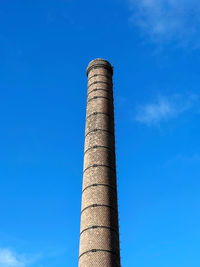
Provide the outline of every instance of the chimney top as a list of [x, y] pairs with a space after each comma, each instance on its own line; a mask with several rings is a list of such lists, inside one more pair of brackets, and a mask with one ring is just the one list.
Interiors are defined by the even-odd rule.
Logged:
[[104, 59], [98, 58], [93, 60], [88, 64], [87, 71], [87, 77], [91, 69], [96, 68], [104, 68], [110, 71], [112, 75], [113, 73], [113, 68], [111, 64], [106, 60]]

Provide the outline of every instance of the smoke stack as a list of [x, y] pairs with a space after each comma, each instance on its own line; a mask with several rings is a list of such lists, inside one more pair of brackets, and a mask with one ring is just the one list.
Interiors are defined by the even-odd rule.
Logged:
[[113, 73], [113, 69], [110, 63], [103, 59], [95, 59], [89, 63], [87, 69], [88, 85], [85, 136], [84, 162], [82, 196], [81, 221], [80, 240], [79, 263], [79, 267], [120, 267], [120, 262], [119, 236], [118, 215], [116, 172], [115, 145], [114, 117], [113, 94], [113, 84], [112, 79]]

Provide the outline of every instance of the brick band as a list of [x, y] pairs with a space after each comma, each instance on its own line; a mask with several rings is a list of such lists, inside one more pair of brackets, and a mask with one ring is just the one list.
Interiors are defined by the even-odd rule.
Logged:
[[112, 86], [112, 83], [107, 82], [103, 81], [96, 81], [94, 82], [89, 85], [88, 86], [88, 90], [92, 85], [96, 84], [100, 84], [99, 83], [108, 85], [109, 87]]
[[84, 153], [84, 155], [89, 151], [93, 149], [100, 148], [108, 149], [109, 150], [115, 155], [115, 153], [110, 147], [104, 146], [96, 146], [98, 145], [91, 147], [87, 149]]
[[89, 188], [99, 186], [103, 186], [108, 187], [112, 189], [116, 192], [116, 187], [106, 184], [92, 184], [86, 187], [82, 190], [82, 193]]
[[89, 73], [92, 69], [97, 69], [101, 68], [107, 70], [108, 73], [109, 71], [112, 76], [113, 74], [113, 68], [110, 64], [110, 63], [104, 60], [98, 60], [100, 59], [96, 60], [95, 59], [95, 63], [94, 65], [94, 61], [90, 62], [90, 63], [87, 68], [87, 77]]
[[91, 208], [100, 207], [106, 207], [111, 209], [115, 211], [116, 213], [117, 211], [117, 209], [110, 205], [102, 204], [94, 204], [90, 205], [84, 208], [81, 212], [81, 214], [87, 209]]
[[110, 117], [113, 121], [113, 116], [111, 114], [103, 112], [95, 112], [91, 114], [86, 117], [86, 119], [87, 119], [92, 116], [99, 115], [104, 115]]
[[113, 99], [107, 97], [101, 96], [94, 96], [94, 97], [87, 100], [87, 103], [91, 101], [99, 98], [106, 99], [110, 101], [113, 101]]
[[108, 168], [114, 171], [115, 173], [115, 168], [112, 167], [107, 165], [101, 164], [94, 164], [90, 166], [88, 166], [85, 170], [84, 168], [83, 173], [89, 169], [91, 168], [102, 167]]
[[89, 92], [88, 92], [87, 96], [91, 93], [97, 91], [104, 91], [110, 93], [111, 93], [110, 90], [101, 88], [96, 88], [94, 89]]
[[117, 234], [117, 237], [119, 235], [118, 230], [112, 227], [106, 226], [98, 226], [94, 225], [96, 226], [92, 226], [85, 229], [81, 231], [80, 235], [82, 235], [82, 233], [84, 233], [86, 231], [93, 229], [98, 229], [98, 228], [102, 229], [106, 229], [112, 231]]
[[85, 135], [85, 139], [86, 138], [88, 134], [99, 131], [105, 132], [113, 136], [114, 138], [114, 133], [105, 129], [94, 129], [90, 131]]
[[105, 252], [110, 253], [118, 257], [119, 257], [119, 253], [117, 252], [112, 251], [108, 250], [100, 249], [91, 249], [93, 250], [89, 250], [87, 251], [82, 253], [79, 257], [80, 260], [80, 256], [81, 257], [85, 254], [93, 252], [93, 253], [96, 252]]
[[94, 74], [94, 75], [88, 78], [88, 81], [91, 79], [95, 77], [100, 77], [98, 76], [105, 77], [108, 79], [112, 79], [112, 76], [107, 75], [103, 74]]

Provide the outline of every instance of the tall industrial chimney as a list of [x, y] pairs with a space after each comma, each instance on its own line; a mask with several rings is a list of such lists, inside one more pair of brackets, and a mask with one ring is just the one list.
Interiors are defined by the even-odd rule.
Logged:
[[113, 69], [110, 63], [103, 59], [95, 59], [88, 64], [87, 71], [88, 81], [87, 104], [85, 135], [84, 164], [83, 177], [82, 199], [81, 220], [80, 240], [79, 263], [79, 267], [120, 267], [119, 232], [116, 175], [115, 142], [114, 121], [113, 90], [112, 75], [113, 77]]

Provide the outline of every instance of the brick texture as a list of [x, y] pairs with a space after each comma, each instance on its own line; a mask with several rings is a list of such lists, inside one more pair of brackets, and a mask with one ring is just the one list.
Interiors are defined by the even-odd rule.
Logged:
[[82, 206], [81, 211], [80, 247], [79, 256], [79, 267], [120, 267], [119, 231], [118, 220], [118, 208], [117, 199], [116, 176], [115, 144], [114, 127], [113, 87], [112, 82], [113, 69], [108, 61], [101, 59], [95, 59], [89, 63], [87, 70], [88, 82], [87, 105], [85, 133], [84, 165], [83, 176]]

